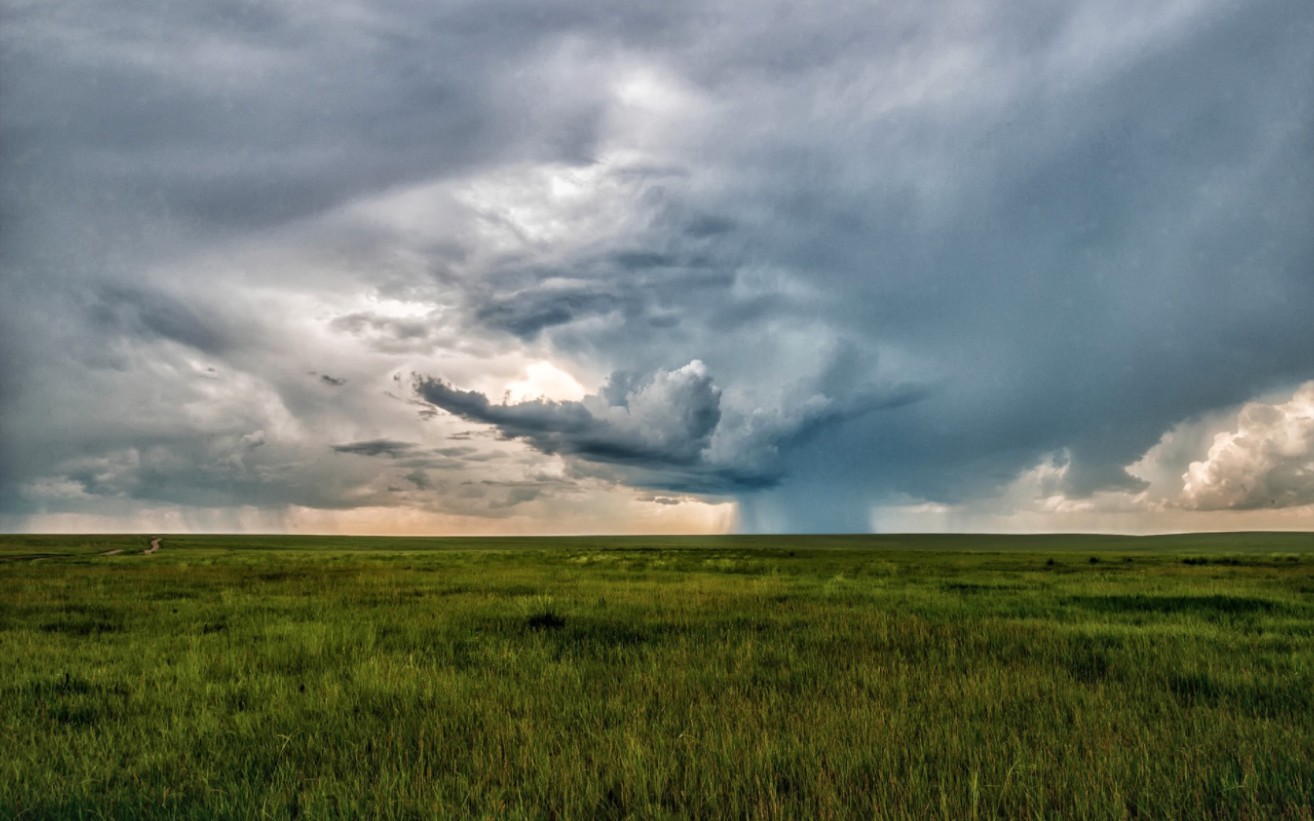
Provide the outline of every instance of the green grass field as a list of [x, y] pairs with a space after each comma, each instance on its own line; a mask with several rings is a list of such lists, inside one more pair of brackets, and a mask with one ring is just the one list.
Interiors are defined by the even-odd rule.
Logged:
[[102, 817], [883, 818], [1314, 818], [1314, 534], [1197, 534], [1150, 538], [1035, 536], [416, 539], [165, 536], [161, 552], [144, 557], [145, 537], [0, 536], [0, 818]]

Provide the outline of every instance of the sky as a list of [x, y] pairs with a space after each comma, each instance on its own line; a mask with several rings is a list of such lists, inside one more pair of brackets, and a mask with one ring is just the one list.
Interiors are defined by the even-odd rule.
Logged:
[[1305, 0], [998, 0], [605, 3], [598, 0], [213, 0], [203, 3], [0, 0], [0, 528], [6, 531], [257, 532], [428, 534], [1221, 530], [1314, 528], [1314, 5]]

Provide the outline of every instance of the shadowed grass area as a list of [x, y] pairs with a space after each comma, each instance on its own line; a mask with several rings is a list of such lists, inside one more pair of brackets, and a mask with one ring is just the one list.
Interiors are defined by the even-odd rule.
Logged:
[[144, 537], [0, 537], [0, 732], [7, 749], [0, 771], [0, 817], [809, 817], [1194, 817], [1311, 818], [1314, 796], [1314, 538], [1307, 534], [1206, 534], [1145, 539], [1109, 537], [786, 537], [434, 540], [165, 537], [160, 553], [144, 557]]

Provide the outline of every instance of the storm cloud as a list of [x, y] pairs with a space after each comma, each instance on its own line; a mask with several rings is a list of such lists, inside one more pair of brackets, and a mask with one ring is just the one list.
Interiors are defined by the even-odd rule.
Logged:
[[581, 0], [471, 2], [114, 4], [73, 1], [7, 8], [0, 64], [0, 525], [30, 530], [91, 521], [291, 522], [412, 520], [416, 529], [506, 526], [524, 531], [702, 527], [723, 517], [679, 518], [732, 502], [741, 530], [864, 530], [923, 511], [994, 525], [1021, 510], [1033, 528], [1083, 526], [1150, 530], [1223, 525], [1222, 512], [1302, 511], [1310, 503], [1303, 386], [1314, 378], [1314, 8], [1302, 0], [1135, 2], [854, 4], [710, 3], [617, 7]]
[[503, 437], [523, 440], [543, 454], [564, 454], [584, 461], [617, 464], [630, 469], [624, 481], [637, 487], [704, 493], [736, 493], [776, 486], [783, 474], [787, 451], [809, 440], [826, 427], [875, 409], [897, 407], [921, 400], [921, 390], [901, 386], [880, 397], [865, 395], [841, 401], [820, 394], [789, 403], [788, 410], [722, 407], [722, 395], [703, 362], [695, 360], [678, 369], [643, 375], [617, 371], [600, 391], [577, 401], [538, 400], [495, 404], [480, 392], [460, 390], [432, 377], [416, 377], [414, 388], [421, 399], [460, 418], [493, 426]]
[[496, 406], [478, 392], [457, 390], [438, 380], [419, 378], [415, 390], [428, 402], [464, 418], [496, 425], [506, 436], [529, 439], [537, 449], [547, 453], [567, 452], [603, 461], [643, 461], [661, 465], [690, 465], [699, 461], [721, 419], [720, 395], [701, 361], [695, 361], [672, 372], [661, 371], [637, 383], [626, 384], [626, 380], [614, 379], [602, 396], [591, 396], [580, 402], [537, 400]]
[[333, 452], [369, 456], [384, 456], [392, 458], [399, 458], [413, 452], [418, 447], [413, 443], [384, 439], [376, 439], [342, 444], [332, 446]]

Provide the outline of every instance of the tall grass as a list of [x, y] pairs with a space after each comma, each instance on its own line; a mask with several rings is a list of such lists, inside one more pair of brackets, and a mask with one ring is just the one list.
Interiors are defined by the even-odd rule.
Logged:
[[166, 538], [159, 554], [96, 555], [133, 539], [0, 539], [0, 797], [0, 817], [524, 817], [1311, 818], [1314, 809], [1314, 546], [1309, 536], [1246, 535], [1233, 545], [1215, 540], [985, 543], [971, 540], [569, 540], [434, 543]]

